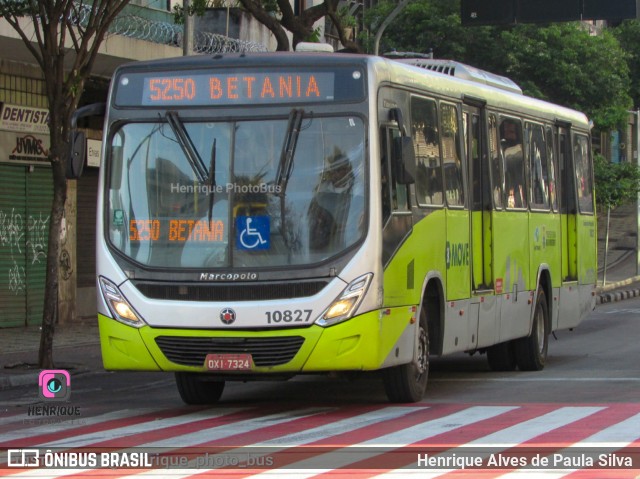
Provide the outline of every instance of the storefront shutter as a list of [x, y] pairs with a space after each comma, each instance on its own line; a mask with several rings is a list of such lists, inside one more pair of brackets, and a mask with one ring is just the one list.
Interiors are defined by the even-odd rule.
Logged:
[[26, 206], [28, 222], [26, 230], [26, 260], [27, 282], [26, 311], [27, 320], [29, 325], [40, 324], [42, 320], [46, 274], [46, 267], [50, 218], [53, 195], [52, 172], [50, 167], [35, 167], [34, 171], [26, 174], [26, 187], [27, 199]]
[[27, 275], [25, 249], [25, 232], [27, 223], [25, 174], [26, 166], [0, 165], [0, 327], [24, 326], [26, 322], [25, 314], [27, 291]]

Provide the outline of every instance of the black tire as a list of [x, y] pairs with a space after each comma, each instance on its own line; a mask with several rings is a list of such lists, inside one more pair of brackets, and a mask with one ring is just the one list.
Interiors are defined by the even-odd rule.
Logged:
[[383, 371], [383, 379], [386, 393], [388, 398], [391, 402], [398, 403], [419, 402], [424, 396], [428, 380], [429, 364], [429, 342], [427, 318], [425, 308], [421, 308], [418, 330], [418, 353], [417, 364], [413, 362], [389, 368]]
[[536, 305], [535, 307], [531, 335], [514, 341], [514, 343], [518, 368], [523, 371], [538, 371], [543, 369], [545, 365], [547, 357], [549, 337], [549, 318], [548, 307], [545, 292], [540, 288], [537, 293]]
[[225, 381], [213, 380], [205, 374], [182, 372], [176, 372], [175, 376], [177, 388], [181, 398], [186, 404], [194, 405], [213, 404], [218, 402], [224, 389]]
[[517, 360], [513, 341], [507, 341], [492, 346], [487, 349], [487, 358], [490, 369], [494, 371], [514, 371], [517, 367]]

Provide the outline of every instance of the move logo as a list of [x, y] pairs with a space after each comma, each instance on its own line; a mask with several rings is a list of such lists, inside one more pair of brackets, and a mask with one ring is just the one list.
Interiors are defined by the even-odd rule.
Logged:
[[453, 267], [468, 266], [469, 264], [469, 257], [470, 253], [469, 248], [469, 243], [451, 243], [447, 240], [445, 254], [446, 252], [446, 268], [447, 270]]

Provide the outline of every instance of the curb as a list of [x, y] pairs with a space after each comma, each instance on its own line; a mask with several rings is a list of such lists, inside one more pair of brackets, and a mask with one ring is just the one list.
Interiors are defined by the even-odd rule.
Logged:
[[[623, 300], [640, 296], [640, 276], [635, 276], [625, 280], [609, 283], [603, 286], [597, 287], [596, 304], [604, 304]], [[630, 287], [627, 289], [622, 289], [626, 286]]]
[[[39, 380], [40, 370], [38, 370], [23, 372], [13, 372], [0, 375], [0, 391], [16, 387], [31, 385], [37, 385]], [[56, 366], [59, 369], [69, 370], [72, 377], [80, 375], [99, 373], [104, 372], [104, 370], [91, 370], [82, 365], [75, 365], [62, 363]], [[3, 371], [1, 368], [0, 373]]]
[[619, 291], [599, 294], [596, 298], [596, 304], [604, 304], [609, 303], [640, 296], [640, 289], [631, 289], [633, 290]]
[[28, 385], [37, 385], [38, 380], [39, 376], [39, 372], [29, 372], [26, 373], [9, 374], [5, 376], [0, 377], [0, 390], [16, 387]]

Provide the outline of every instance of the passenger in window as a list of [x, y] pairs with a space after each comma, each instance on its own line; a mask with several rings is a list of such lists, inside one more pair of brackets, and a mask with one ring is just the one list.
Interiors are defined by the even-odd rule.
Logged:
[[513, 208], [521, 208], [525, 206], [523, 185], [524, 181], [523, 174], [523, 161], [524, 157], [523, 153], [522, 140], [518, 123], [514, 121], [506, 120], [500, 125], [501, 143], [501, 148], [505, 164], [505, 186], [508, 193], [507, 202], [507, 206]]
[[[345, 154], [336, 150], [332, 155], [326, 158], [324, 171], [315, 189], [315, 195], [310, 205], [308, 215], [310, 227], [310, 245], [313, 250], [319, 250], [329, 247], [332, 242], [339, 242], [343, 233], [352, 198], [352, 191], [354, 184], [354, 179], [353, 169], [350, 161]], [[358, 224], [358, 228], [362, 228], [363, 224]]]
[[336, 193], [347, 192], [353, 187], [354, 181], [354, 177], [351, 163], [347, 157], [341, 153], [337, 153], [326, 160], [328, 164], [322, 175], [321, 181], [317, 188], [316, 192], [329, 192]]
[[509, 193], [507, 201], [507, 208], [522, 208], [524, 204], [523, 197], [524, 199], [524, 194], [523, 190], [522, 185], [517, 186], [517, 187], [509, 189]]
[[501, 126], [501, 145], [505, 158], [516, 156], [516, 155], [522, 158], [522, 142], [520, 137], [518, 128], [516, 123], [511, 121], [504, 121]]

